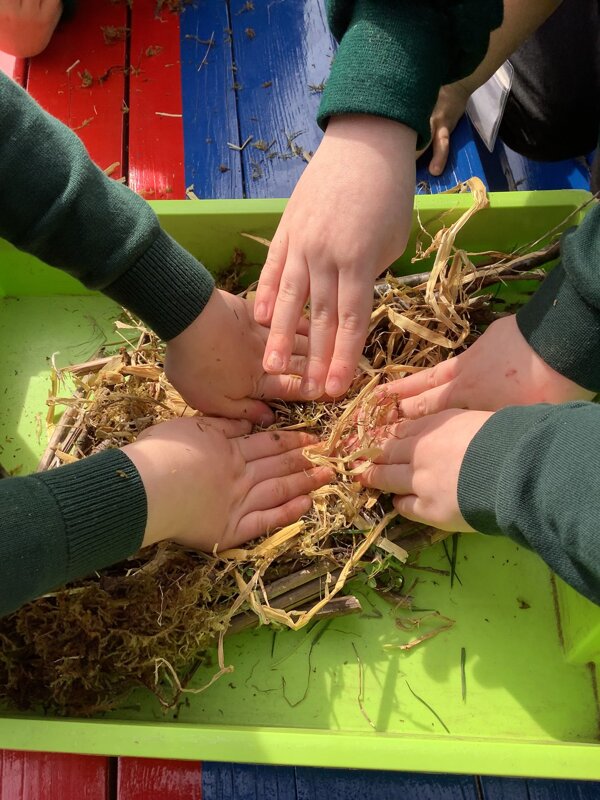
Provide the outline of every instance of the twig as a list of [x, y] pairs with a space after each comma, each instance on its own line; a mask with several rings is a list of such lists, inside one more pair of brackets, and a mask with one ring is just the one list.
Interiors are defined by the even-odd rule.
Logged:
[[461, 674], [461, 691], [462, 699], [463, 703], [466, 703], [467, 694], [466, 675], [466, 651], [465, 647], [462, 647], [461, 650], [460, 664]]
[[359, 671], [359, 687], [357, 699], [360, 710], [362, 714], [370, 726], [376, 731], [376, 726], [371, 720], [364, 707], [364, 668], [356, 647], [353, 641], [351, 644], [357, 659]]
[[155, 111], [155, 115], [163, 117], [174, 118], [182, 118], [182, 114], [180, 113], [172, 113]]
[[437, 712], [433, 709], [431, 705], [424, 700], [424, 699], [414, 692], [409, 683], [405, 681], [408, 688], [415, 698], [420, 702], [432, 713], [442, 726], [449, 735], [450, 731], [447, 726]]

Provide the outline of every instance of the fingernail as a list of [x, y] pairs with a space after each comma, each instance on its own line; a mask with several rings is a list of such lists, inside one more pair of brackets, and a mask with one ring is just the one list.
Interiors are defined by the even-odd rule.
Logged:
[[341, 381], [337, 378], [332, 378], [327, 382], [326, 391], [330, 396], [334, 397], [342, 393], [342, 386]]
[[274, 422], [274, 414], [264, 413], [259, 419], [259, 425], [263, 427], [267, 427]]
[[265, 319], [267, 315], [267, 307], [266, 303], [262, 302], [256, 306], [255, 311], [255, 317], [258, 319]]
[[313, 397], [317, 397], [319, 393], [316, 381], [312, 379], [308, 379], [301, 384], [301, 390], [304, 396], [309, 399], [313, 399]]
[[283, 369], [283, 360], [277, 352], [273, 351], [269, 356], [267, 363], [268, 367], [273, 370], [278, 371]]

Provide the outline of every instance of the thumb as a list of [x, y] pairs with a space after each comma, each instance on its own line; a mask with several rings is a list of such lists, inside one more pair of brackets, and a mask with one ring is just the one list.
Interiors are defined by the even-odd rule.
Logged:
[[248, 397], [239, 400], [225, 399], [220, 406], [219, 413], [228, 418], [239, 420], [247, 420], [257, 425], [266, 426], [272, 424], [275, 418], [272, 409], [265, 403]]
[[441, 175], [445, 168], [448, 160], [450, 140], [450, 127], [445, 123], [437, 125], [433, 133], [433, 155], [429, 167], [430, 173], [435, 176]]
[[456, 405], [452, 398], [454, 384], [451, 382], [435, 388], [434, 388], [412, 397], [405, 398], [397, 403], [397, 407], [400, 417], [404, 417], [410, 419], [416, 419], [438, 413], [447, 409], [461, 407]]

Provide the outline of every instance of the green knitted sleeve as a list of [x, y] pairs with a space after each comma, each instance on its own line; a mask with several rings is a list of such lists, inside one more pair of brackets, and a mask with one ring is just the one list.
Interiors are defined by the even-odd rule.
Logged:
[[110, 450], [70, 465], [20, 478], [8, 478], [0, 481], [0, 615], [7, 614], [26, 602], [69, 581], [119, 561], [134, 553], [141, 545], [146, 524], [147, 506], [145, 490], [139, 474], [130, 459], [120, 450]]
[[564, 234], [561, 243], [561, 261], [552, 271], [529, 302], [517, 312], [517, 321], [520, 331], [531, 346], [553, 369], [590, 391], [600, 392], [600, 206], [596, 206], [586, 217], [582, 224]]
[[51, 265], [70, 273], [90, 288], [98, 289], [136, 313], [165, 340], [175, 337], [197, 318], [214, 289], [213, 279], [202, 265], [162, 230], [155, 214], [144, 200], [126, 187], [110, 179], [92, 162], [79, 138], [64, 125], [49, 115], [23, 90], [0, 71], [0, 236]]
[[560, 577], [594, 602], [600, 604], [600, 538], [597, 533], [600, 516], [600, 407], [591, 403], [576, 402], [560, 405], [541, 404], [530, 406], [508, 407], [492, 415], [470, 443], [461, 466], [458, 489], [459, 505], [464, 518], [475, 529], [488, 534], [505, 535], [537, 552]]
[[489, 42], [489, 33], [502, 23], [503, 0], [405, 0], [328, 0], [328, 13], [331, 29], [340, 44], [326, 85], [318, 115], [319, 123], [324, 128], [330, 116], [352, 113], [364, 113], [388, 118], [404, 123], [418, 132], [418, 147], [423, 147], [430, 138], [429, 118], [435, 104], [440, 86], [470, 74], [485, 56]]

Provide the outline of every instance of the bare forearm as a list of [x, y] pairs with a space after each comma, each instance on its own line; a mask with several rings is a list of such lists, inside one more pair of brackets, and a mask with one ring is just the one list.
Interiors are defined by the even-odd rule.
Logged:
[[519, 47], [531, 34], [535, 32], [558, 7], [563, 0], [535, 0], [535, 2], [525, 2], [521, 0], [504, 0], [504, 19], [502, 25], [491, 34], [489, 47], [485, 58], [471, 75], [456, 83], [465, 90], [468, 96], [487, 81], [496, 71]]

